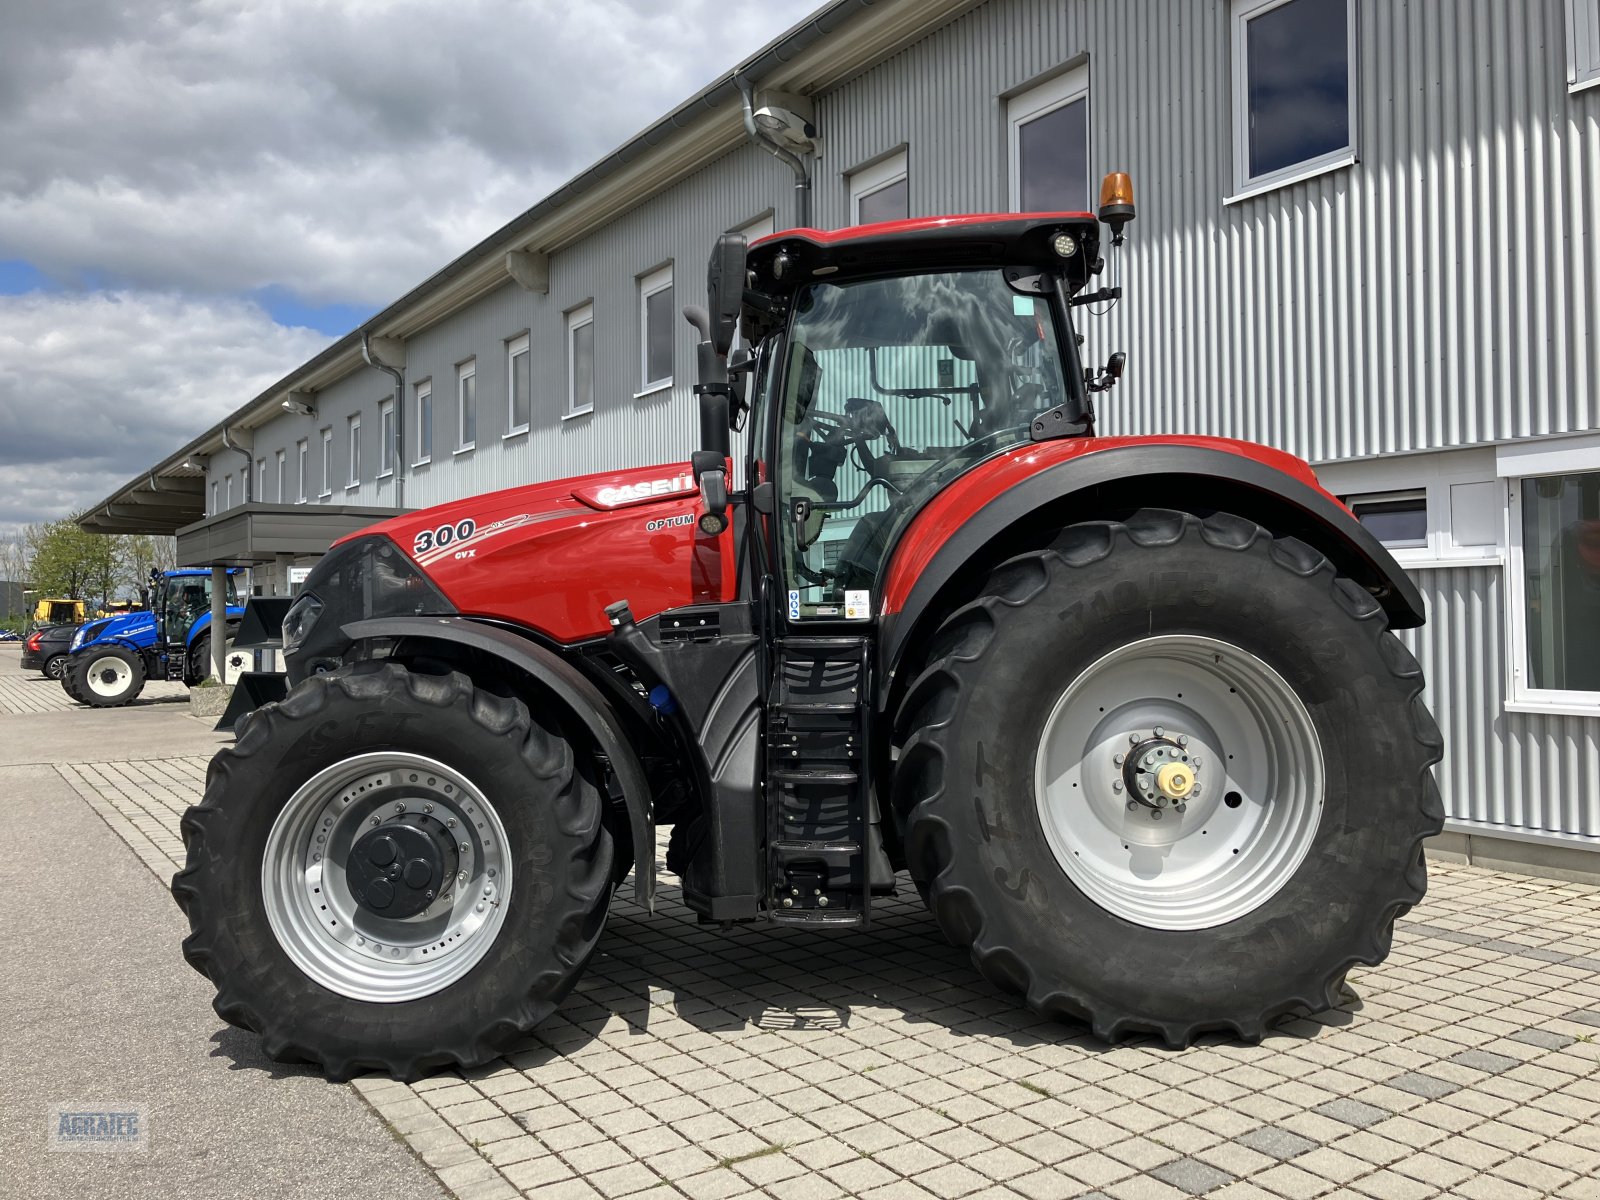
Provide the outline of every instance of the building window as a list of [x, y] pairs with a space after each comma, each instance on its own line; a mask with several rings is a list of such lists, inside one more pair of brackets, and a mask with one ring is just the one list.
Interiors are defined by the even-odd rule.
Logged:
[[529, 425], [531, 392], [529, 336], [524, 334], [507, 341], [508, 414], [508, 436], [526, 432]]
[[1011, 208], [1023, 212], [1090, 211], [1089, 124], [1089, 77], [1087, 65], [1072, 69], [1009, 99], [1007, 107]]
[[333, 437], [331, 427], [326, 427], [321, 430], [322, 462], [322, 483], [320, 496], [325, 498], [332, 494], [333, 448]]
[[874, 164], [851, 173], [849, 179], [852, 223], [858, 225], [903, 220], [909, 216], [908, 158], [903, 149]]
[[302, 439], [297, 442], [297, 503], [306, 503], [308, 496], [309, 450], [308, 440]]
[[1344, 497], [1344, 501], [1361, 523], [1381, 542], [1392, 549], [1428, 547], [1428, 516], [1426, 490], [1418, 489], [1398, 492], [1368, 493]]
[[287, 458], [285, 450], [278, 450], [276, 454], [276, 479], [277, 483], [276, 498], [277, 503], [282, 504], [287, 502], [286, 487], [286, 464]]
[[567, 365], [568, 389], [567, 416], [574, 416], [593, 411], [595, 389], [594, 380], [593, 305], [586, 304], [567, 313], [568, 361]]
[[219, 514], [221, 510], [220, 497], [220, 482], [213, 480], [211, 483], [211, 508], [210, 515], [214, 516]]
[[1600, 0], [1566, 0], [1568, 63], [1568, 81], [1571, 88], [1577, 90], [1600, 82]]
[[431, 379], [418, 382], [414, 387], [416, 421], [417, 451], [415, 465], [421, 465], [431, 461], [431, 450], [433, 426], [431, 392]]
[[266, 460], [264, 456], [256, 460], [257, 474], [256, 490], [251, 499], [257, 502], [265, 501], [267, 476], [266, 467]]
[[395, 466], [395, 436], [394, 403], [391, 399], [379, 402], [378, 409], [380, 420], [379, 477], [387, 477], [393, 474]]
[[673, 375], [674, 297], [672, 268], [668, 266], [639, 279], [641, 335], [641, 393], [671, 387]]
[[1513, 512], [1512, 524], [1514, 580], [1520, 575], [1522, 636], [1516, 639], [1522, 661], [1521, 695], [1529, 699], [1581, 705], [1600, 712], [1600, 469], [1512, 480]]
[[1268, 186], [1352, 161], [1354, 0], [1233, 0], [1234, 141], [1236, 192]]
[[347, 482], [347, 489], [353, 489], [359, 485], [361, 477], [361, 418], [359, 414], [354, 414], [348, 420], [349, 450], [349, 474]]
[[234, 478], [231, 473], [225, 476], [225, 496], [226, 500], [225, 509], [231, 509], [234, 505]]
[[457, 452], [474, 449], [476, 438], [476, 403], [475, 360], [470, 360], [458, 366], [458, 397]]

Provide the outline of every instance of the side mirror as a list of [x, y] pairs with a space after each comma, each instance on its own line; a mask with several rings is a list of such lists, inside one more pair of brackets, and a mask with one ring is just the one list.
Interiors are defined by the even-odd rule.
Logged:
[[726, 358], [733, 341], [742, 304], [746, 278], [746, 238], [740, 233], [728, 233], [719, 237], [708, 264], [708, 304], [710, 316], [710, 340], [717, 358]]

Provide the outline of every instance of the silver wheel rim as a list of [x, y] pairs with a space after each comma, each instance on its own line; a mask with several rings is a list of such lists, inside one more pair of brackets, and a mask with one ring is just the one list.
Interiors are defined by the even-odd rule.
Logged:
[[66, 662], [66, 657], [58, 655], [49, 659], [46, 664], [46, 673], [51, 679], [60, 680], [63, 668]]
[[[431, 995], [453, 984], [482, 960], [501, 932], [513, 884], [504, 826], [483, 793], [460, 773], [430, 758], [401, 752], [376, 752], [350, 757], [319, 772], [298, 789], [279, 814], [266, 840], [261, 877], [266, 916], [279, 943], [299, 969], [320, 985], [348, 998], [374, 1002], [402, 1002]], [[458, 869], [453, 885], [420, 914], [398, 921], [359, 907], [345, 873], [352, 843], [366, 830], [406, 816], [426, 815], [446, 825], [458, 839]]]
[[[1230, 643], [1194, 635], [1161, 635], [1131, 643], [1100, 658], [1067, 687], [1045, 721], [1036, 767], [1035, 787], [1039, 816], [1049, 846], [1069, 879], [1100, 907], [1141, 926], [1173, 930], [1208, 928], [1234, 920], [1260, 907], [1295, 874], [1315, 838], [1324, 802], [1324, 766], [1319, 740], [1307, 709], [1287, 682], [1262, 660]], [[1154, 776], [1131, 772], [1142, 762], [1181, 762], [1191, 771], [1194, 790], [1180, 801], [1149, 785]]]
[[125, 692], [131, 684], [133, 676], [131, 667], [121, 658], [109, 655], [94, 660], [89, 667], [86, 678], [90, 690], [100, 697], [109, 698], [115, 697]]

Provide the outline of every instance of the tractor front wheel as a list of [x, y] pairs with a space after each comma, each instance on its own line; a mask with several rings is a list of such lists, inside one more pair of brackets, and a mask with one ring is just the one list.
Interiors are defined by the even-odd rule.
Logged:
[[71, 697], [92, 707], [113, 707], [127, 704], [137, 698], [145, 683], [144, 662], [138, 654], [121, 646], [109, 645], [83, 651], [69, 664], [70, 682], [63, 676], [64, 685]]
[[523, 702], [478, 691], [463, 674], [418, 675], [393, 662], [364, 662], [312, 677], [285, 699], [240, 719], [237, 743], [213, 758], [204, 798], [181, 821], [188, 861], [171, 886], [192, 927], [184, 955], [217, 989], [215, 1009], [228, 1022], [257, 1032], [272, 1059], [313, 1062], [334, 1080], [373, 1068], [407, 1081], [438, 1068], [480, 1066], [551, 1013], [578, 979], [601, 933], [611, 892], [613, 851], [599, 791], [554, 725], [532, 717]]
[[948, 618], [901, 711], [904, 744], [895, 775], [896, 802], [907, 824], [908, 862], [947, 936], [970, 949], [981, 971], [1041, 1012], [1086, 1020], [1102, 1039], [1149, 1032], [1178, 1047], [1215, 1028], [1258, 1039], [1280, 1015], [1334, 1006], [1348, 968], [1386, 957], [1395, 919], [1424, 895], [1423, 840], [1440, 829], [1443, 815], [1431, 771], [1442, 741], [1421, 699], [1421, 669], [1388, 629], [1379, 604], [1310, 547], [1233, 516], [1143, 510], [1126, 519], [1070, 526], [1049, 549], [1012, 560], [993, 571], [980, 597]]

